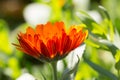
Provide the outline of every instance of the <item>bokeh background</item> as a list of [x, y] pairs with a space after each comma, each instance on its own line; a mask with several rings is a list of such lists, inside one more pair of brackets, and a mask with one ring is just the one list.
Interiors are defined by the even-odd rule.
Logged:
[[[26, 27], [30, 26], [34, 28], [37, 24], [44, 24], [49, 21], [53, 23], [57, 21], [64, 21], [66, 26], [69, 26], [75, 24], [79, 24], [83, 23], [86, 24], [86, 28], [89, 30], [89, 34], [88, 38], [85, 42], [86, 46], [85, 48], [81, 48], [85, 50], [82, 57], [81, 57], [77, 72], [75, 78], [75, 80], [114, 80], [114, 76], [118, 76], [118, 75], [117, 71], [120, 69], [115, 67], [116, 63], [115, 53], [116, 54], [117, 52], [119, 57], [120, 50], [119, 52], [120, 44], [120, 35], [119, 37], [120, 31], [120, 0], [0, 0], [0, 80], [15, 80], [20, 76], [25, 73], [28, 73], [32, 75], [39, 80], [44, 80], [42, 74], [44, 74], [47, 78], [47, 80], [52, 80], [51, 68], [49, 64], [43, 63], [17, 50], [16, 49], [11, 43], [17, 43], [17, 35], [20, 31], [24, 32], [26, 28]], [[67, 61], [63, 61], [65, 62], [60, 65], [61, 66], [58, 73], [60, 74], [61, 73], [63, 69], [67, 67], [68, 63]], [[115, 45], [111, 47], [107, 44], [113, 45]], [[81, 55], [81, 51], [79, 51], [78, 54]], [[93, 62], [94, 64], [90, 63]], [[104, 6], [105, 9], [103, 9]], [[111, 77], [112, 75], [113, 79]]]

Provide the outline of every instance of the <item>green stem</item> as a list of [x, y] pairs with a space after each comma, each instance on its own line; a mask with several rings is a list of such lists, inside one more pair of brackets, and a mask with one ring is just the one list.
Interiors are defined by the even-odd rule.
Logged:
[[53, 80], [57, 80], [57, 61], [55, 61], [51, 63], [53, 70]]
[[120, 70], [118, 70], [118, 80], [120, 80]]

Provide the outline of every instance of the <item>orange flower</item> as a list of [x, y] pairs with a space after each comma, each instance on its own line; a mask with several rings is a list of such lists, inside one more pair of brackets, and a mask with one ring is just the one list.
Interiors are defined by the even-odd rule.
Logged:
[[24, 52], [29, 55], [34, 57], [43, 61], [47, 61], [50, 62], [48, 61], [58, 60], [63, 58], [67, 55], [68, 55], [69, 52], [77, 47], [82, 43], [83, 43], [83, 42], [87, 36], [88, 33], [86, 29], [86, 31], [83, 31], [82, 25], [76, 26], [71, 26], [71, 28], [67, 30], [66, 28], [65, 30], [65, 26], [63, 22], [56, 22], [55, 24], [51, 24], [49, 21], [48, 23], [44, 25], [42, 24], [38, 25], [35, 30], [33, 28], [29, 27], [27, 28], [26, 33], [22, 33], [18, 34], [18, 38], [19, 44], [14, 44], [17, 48], [18, 49]]

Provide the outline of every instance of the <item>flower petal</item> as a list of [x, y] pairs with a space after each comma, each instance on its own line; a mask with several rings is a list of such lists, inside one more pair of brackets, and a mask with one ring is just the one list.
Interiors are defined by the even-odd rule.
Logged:
[[48, 40], [47, 45], [48, 51], [49, 49], [50, 57], [53, 58], [56, 56], [57, 52], [56, 45], [54, 40]]
[[42, 41], [40, 45], [41, 52], [45, 57], [50, 58], [50, 54], [46, 46]]

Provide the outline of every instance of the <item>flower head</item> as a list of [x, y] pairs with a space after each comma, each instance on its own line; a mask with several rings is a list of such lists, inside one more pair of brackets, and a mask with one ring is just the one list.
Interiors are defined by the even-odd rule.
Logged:
[[76, 26], [75, 25], [70, 27], [69, 29], [65, 29], [65, 26], [63, 22], [56, 22], [55, 24], [51, 24], [49, 21], [47, 24], [43, 24], [37, 25], [38, 26], [34, 29], [30, 27], [29, 27], [26, 29], [26, 33], [20, 33], [18, 34], [18, 38], [19, 44], [14, 44], [17, 48], [18, 49], [24, 52], [29, 55], [34, 57], [43, 61], [47, 61], [49, 62], [54, 60], [58, 60], [63, 58], [67, 55], [68, 55], [69, 52], [79, 46], [86, 38], [88, 33], [87, 30], [84, 30], [83, 32], [83, 27], [82, 25]]

